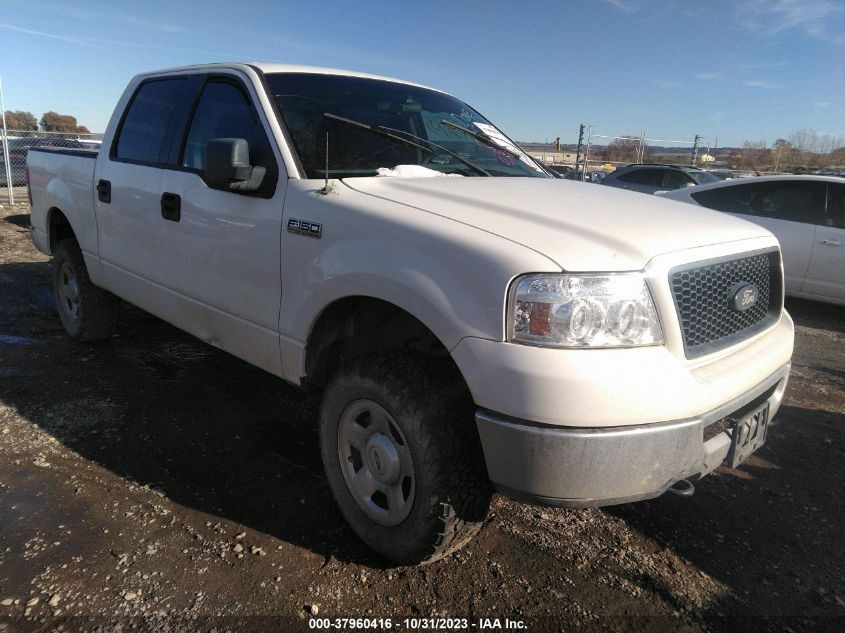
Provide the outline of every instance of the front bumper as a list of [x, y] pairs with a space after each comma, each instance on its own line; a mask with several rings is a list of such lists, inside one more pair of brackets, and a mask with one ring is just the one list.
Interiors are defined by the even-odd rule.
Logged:
[[656, 497], [662, 494], [678, 480], [702, 478], [725, 460], [731, 445], [730, 431], [711, 426], [728, 417], [738, 416], [768, 401], [770, 418], [774, 417], [781, 403], [791, 366], [787, 363], [770, 376], [740, 396], [696, 418], [653, 424], [592, 428], [571, 428], [534, 424], [482, 410], [477, 411], [476, 419], [490, 478], [499, 490], [518, 499], [550, 505], [577, 507], [611, 505]]

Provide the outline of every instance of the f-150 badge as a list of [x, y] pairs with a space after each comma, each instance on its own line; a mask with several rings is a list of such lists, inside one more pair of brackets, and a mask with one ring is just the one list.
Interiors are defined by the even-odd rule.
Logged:
[[315, 238], [321, 238], [322, 232], [322, 226], [320, 223], [316, 223], [304, 220], [294, 219], [289, 219], [287, 226], [288, 232]]

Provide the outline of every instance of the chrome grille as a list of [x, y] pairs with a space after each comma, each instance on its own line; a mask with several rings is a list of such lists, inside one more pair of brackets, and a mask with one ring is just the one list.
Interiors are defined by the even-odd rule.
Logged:
[[[771, 250], [737, 258], [735, 256], [676, 267], [670, 273], [670, 282], [682, 332], [686, 355], [690, 359], [731, 345], [763, 329], [776, 320], [780, 314], [782, 301], [780, 258], [779, 251]], [[753, 284], [759, 292], [757, 300], [751, 308], [741, 311], [731, 308], [731, 292], [741, 284]]]

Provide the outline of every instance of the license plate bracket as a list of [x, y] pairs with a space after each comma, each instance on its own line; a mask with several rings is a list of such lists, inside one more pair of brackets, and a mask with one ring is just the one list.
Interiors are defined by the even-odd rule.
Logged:
[[736, 467], [765, 443], [769, 421], [769, 404], [766, 403], [746, 414], [734, 419], [731, 431], [732, 440], [730, 449], [726, 459], [727, 464], [732, 468]]

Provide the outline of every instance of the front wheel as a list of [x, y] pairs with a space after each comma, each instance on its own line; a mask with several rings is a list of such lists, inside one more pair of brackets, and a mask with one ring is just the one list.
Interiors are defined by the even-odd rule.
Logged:
[[110, 293], [94, 285], [89, 278], [82, 253], [76, 240], [70, 238], [60, 241], [54, 250], [52, 268], [53, 289], [59, 316], [66, 331], [73, 339], [81, 341], [91, 341], [109, 338], [113, 332], [117, 318], [118, 299]]
[[358, 536], [374, 550], [397, 563], [412, 564], [434, 561], [461, 547], [478, 532], [489, 507], [491, 490], [473, 417], [473, 405], [463, 381], [449, 359], [434, 359], [414, 354], [397, 352], [376, 354], [358, 359], [335, 374], [324, 392], [320, 424], [321, 450], [328, 481], [341, 512]]

